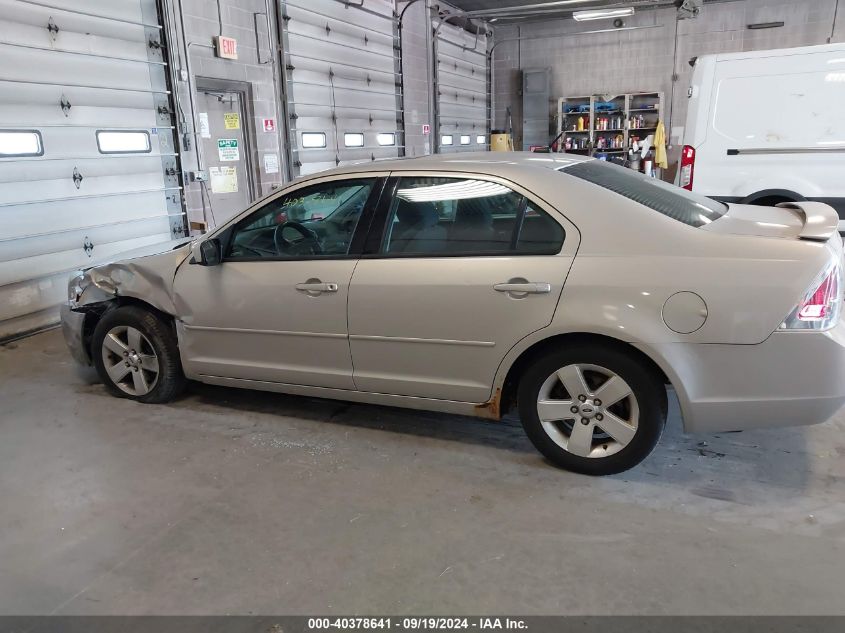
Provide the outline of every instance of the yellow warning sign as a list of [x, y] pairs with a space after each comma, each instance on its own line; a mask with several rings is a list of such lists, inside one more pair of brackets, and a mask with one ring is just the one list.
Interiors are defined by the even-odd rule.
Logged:
[[224, 113], [224, 121], [225, 129], [229, 130], [240, 129], [240, 122], [239, 113], [235, 112]]

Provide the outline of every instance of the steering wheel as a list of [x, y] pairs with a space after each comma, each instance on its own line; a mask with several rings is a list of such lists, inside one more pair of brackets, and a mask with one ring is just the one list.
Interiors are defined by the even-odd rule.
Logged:
[[[301, 246], [308, 246], [310, 249], [310, 254], [316, 255], [321, 253], [322, 251], [318, 236], [315, 232], [296, 221], [286, 221], [276, 226], [273, 237], [275, 247], [278, 254], [283, 255], [292, 253]], [[302, 237], [303, 241], [292, 241], [285, 238], [283, 234], [286, 228], [290, 228], [296, 230]]]

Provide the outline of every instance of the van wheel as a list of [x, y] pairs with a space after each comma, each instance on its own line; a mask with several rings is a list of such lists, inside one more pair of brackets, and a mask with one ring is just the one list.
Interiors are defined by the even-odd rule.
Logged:
[[183, 373], [175, 334], [169, 324], [152, 312], [136, 306], [125, 306], [107, 312], [96, 326], [92, 339], [92, 359], [99, 375], [108, 391], [113, 395], [146, 403], [163, 403], [174, 399], [184, 388], [186, 380]]
[[769, 196], [760, 198], [749, 203], [750, 204], [756, 206], [766, 206], [773, 207], [783, 202], [795, 202], [793, 200], [779, 196]]
[[650, 454], [659, 440], [666, 422], [666, 392], [663, 383], [650, 368], [634, 357], [614, 348], [591, 345], [577, 345], [550, 352], [537, 360], [522, 377], [518, 389], [518, 405], [523, 427], [535, 447], [554, 464], [571, 471], [592, 475], [606, 475], [618, 473], [636, 466]]

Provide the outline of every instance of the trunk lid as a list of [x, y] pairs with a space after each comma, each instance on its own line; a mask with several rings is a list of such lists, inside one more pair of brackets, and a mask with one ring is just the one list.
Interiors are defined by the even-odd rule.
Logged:
[[839, 218], [837, 212], [829, 205], [818, 202], [802, 201], [800, 202], [786, 202], [773, 207], [736, 204], [729, 204], [729, 210], [722, 217], [706, 225], [701, 229], [719, 233], [788, 239], [801, 239], [825, 242], [838, 233]]

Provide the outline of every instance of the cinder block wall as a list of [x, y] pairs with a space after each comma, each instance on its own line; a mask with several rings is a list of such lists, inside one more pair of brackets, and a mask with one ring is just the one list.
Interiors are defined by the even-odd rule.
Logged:
[[[198, 164], [196, 149], [198, 138], [194, 129], [197, 113], [190, 111], [189, 89], [196, 90], [195, 77], [248, 82], [251, 86], [255, 136], [253, 163], [258, 166], [257, 179], [261, 196], [268, 193], [285, 180], [284, 123], [282, 110], [276, 41], [275, 8], [272, 0], [220, 0], [220, 16], [217, 0], [169, 0], [177, 33], [171, 36], [171, 49], [179, 45], [182, 58], [181, 68], [187, 72], [188, 68], [185, 58], [186, 48], [190, 57], [191, 82], [179, 80], [176, 87], [187, 122], [186, 127], [191, 138], [191, 150], [181, 149], [183, 171], [187, 172], [208, 167]], [[203, 221], [203, 201], [199, 184], [186, 182], [185, 195], [189, 221]], [[238, 42], [238, 60], [221, 59], [214, 56], [213, 38], [221, 33], [221, 27], [223, 35], [236, 38]], [[279, 158], [280, 172], [276, 174], [265, 174], [262, 156], [274, 152]], [[276, 119], [276, 133], [264, 133], [263, 118]], [[267, 21], [264, 14], [270, 11], [271, 33], [267, 33]], [[178, 64], [178, 58], [171, 54], [172, 63]], [[179, 15], [180, 5], [183, 12], [181, 21]], [[207, 219], [211, 224], [211, 215], [206, 213]], [[184, 20], [184, 32], [180, 26]], [[256, 21], [255, 13], [261, 14]]]
[[[494, 69], [494, 128], [504, 125], [506, 106], [512, 106], [516, 146], [521, 145], [521, 98], [519, 94], [521, 69], [551, 67], [551, 91], [555, 104], [558, 97], [597, 94], [615, 94], [643, 91], [664, 92], [666, 125], [672, 143], [677, 147], [677, 134], [685, 124], [688, 88], [692, 70], [688, 62], [692, 57], [715, 53], [747, 51], [820, 44], [845, 40], [845, 11], [841, 10], [834, 23], [836, 0], [742, 0], [704, 5], [698, 18], [677, 21], [674, 7], [642, 12], [626, 19], [626, 26], [648, 26], [653, 28], [578, 36], [575, 32], [609, 28], [609, 21], [578, 23], [572, 20], [545, 21], [498, 27], [495, 36]], [[766, 30], [747, 30], [746, 24], [783, 21], [784, 27]], [[674, 146], [669, 159], [674, 163], [679, 149]], [[507, 41], [516, 37], [524, 38], [519, 41]]]

